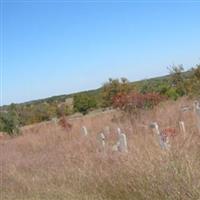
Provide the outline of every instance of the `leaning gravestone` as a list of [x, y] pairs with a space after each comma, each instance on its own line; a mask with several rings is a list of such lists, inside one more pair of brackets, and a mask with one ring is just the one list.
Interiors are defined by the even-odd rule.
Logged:
[[86, 127], [84, 125], [81, 129], [81, 133], [83, 136], [87, 136], [88, 135], [88, 131]]
[[186, 131], [185, 127], [185, 123], [182, 121], [180, 121], [179, 124], [180, 130], [183, 135], [183, 136], [185, 140]]

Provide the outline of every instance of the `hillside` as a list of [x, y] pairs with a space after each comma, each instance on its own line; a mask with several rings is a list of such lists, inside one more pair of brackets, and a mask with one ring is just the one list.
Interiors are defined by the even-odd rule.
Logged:
[[[200, 141], [197, 121], [197, 117], [193, 111], [193, 101], [183, 98], [176, 101], [168, 101], [159, 105], [152, 110], [146, 111], [141, 111], [140, 115], [134, 116], [125, 115], [118, 111], [112, 111], [89, 115], [67, 120], [72, 126], [71, 130], [63, 128], [55, 122], [45, 122], [24, 128], [23, 135], [10, 139], [0, 140], [0, 171], [2, 179], [0, 183], [2, 199], [15, 200], [53, 200], [57, 199], [74, 200], [148, 200], [188, 199], [193, 200], [199, 199], [200, 195], [200, 173], [199, 169], [200, 165]], [[161, 131], [167, 128], [175, 129], [176, 136], [170, 138], [170, 147], [167, 149], [161, 149], [158, 138], [149, 125], [153, 122], [157, 122]], [[117, 131], [118, 127], [127, 135], [128, 152], [123, 152], [116, 150], [115, 146], [118, 140]], [[100, 132], [105, 134], [105, 146], [103, 146], [99, 137]], [[186, 132], [182, 131], [179, 126], [179, 120], [185, 123]], [[89, 135], [84, 135], [82, 129], [84, 125], [87, 130]], [[184, 112], [180, 109], [186, 106], [191, 108]]]
[[[190, 96], [198, 97], [199, 93], [200, 67], [198, 66], [190, 71], [184, 72], [182, 66], [174, 66], [170, 74], [165, 76], [159, 77], [133, 82], [129, 82], [126, 78], [116, 79], [109, 79], [102, 87], [95, 90], [91, 90], [67, 95], [54, 96], [49, 98], [17, 104], [13, 104], [1, 107], [0, 126], [0, 131], [12, 135], [20, 134], [20, 127], [40, 122], [54, 120], [54, 119], [72, 115], [76, 113], [87, 114], [96, 110], [104, 110], [108, 108], [116, 108], [130, 110], [134, 110], [135, 108], [148, 109], [161, 101], [168, 99], [176, 100], [183, 96]], [[132, 104], [132, 107], [127, 106]]]

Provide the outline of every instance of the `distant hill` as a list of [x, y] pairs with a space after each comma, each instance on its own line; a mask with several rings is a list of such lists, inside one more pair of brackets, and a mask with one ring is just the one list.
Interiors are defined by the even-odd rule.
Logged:
[[[102, 87], [93, 90], [83, 91], [75, 93], [63, 95], [54, 96], [47, 98], [35, 100], [17, 104], [13, 104], [7, 105], [0, 107], [1, 118], [0, 125], [0, 129], [3, 130], [10, 124], [16, 124], [15, 128], [16, 127], [21, 127], [23, 126], [41, 122], [72, 115], [78, 112], [82, 113], [83, 115], [87, 113], [98, 109], [103, 110], [107, 108], [112, 106], [113, 98], [112, 94], [116, 95], [115, 92], [120, 91], [124, 91], [125, 87], [134, 92], [138, 94], [144, 95], [154, 93], [165, 96], [176, 101], [178, 97], [185, 95], [184, 90], [177, 90], [172, 83], [175, 76], [171, 77], [171, 75], [167, 75], [158, 77], [131, 82], [127, 85], [123, 85], [123, 79], [117, 80], [109, 80], [107, 87], [102, 86]], [[184, 76], [177, 76], [182, 79], [180, 80], [191, 81], [191, 76], [192, 71], [188, 71], [181, 74]], [[12, 134], [14, 129], [9, 129]], [[197, 90], [198, 90], [198, 85], [196, 86]]]
[[[97, 96], [99, 95], [102, 89], [102, 87], [92, 90], [88, 90], [75, 93], [70, 94], [66, 94], [54, 96], [42, 99], [34, 100], [22, 103], [18, 103], [17, 105], [27, 105], [47, 103], [51, 103], [53, 102], [58, 103], [58, 104], [66, 101], [66, 99], [71, 98], [73, 98], [74, 95], [83, 94], [85, 94]], [[156, 77], [148, 79], [144, 79], [139, 81], [135, 81], [131, 82], [131, 85], [133, 85], [137, 87], [139, 87], [145, 83], [153, 84], [153, 83], [161, 81], [165, 81], [169, 80], [171, 75], [166, 75], [164, 76]], [[183, 73], [185, 77], [189, 77], [190, 76], [192, 72], [190, 71], [185, 71], [187, 72], [183, 72]], [[6, 110], [6, 108], [10, 105], [5, 105], [1, 107], [2, 110]]]

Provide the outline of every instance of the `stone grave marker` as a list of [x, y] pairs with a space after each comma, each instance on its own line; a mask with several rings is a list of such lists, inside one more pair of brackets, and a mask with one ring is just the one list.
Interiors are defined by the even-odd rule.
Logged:
[[88, 136], [88, 131], [86, 127], [84, 125], [81, 129], [81, 134], [84, 136]]
[[150, 124], [150, 128], [152, 128], [154, 133], [156, 134], [159, 142], [159, 144], [161, 148], [162, 149], [166, 149], [170, 147], [169, 140], [169, 138], [164, 136], [165, 135], [161, 133], [159, 129], [159, 127], [157, 123], [158, 122], [154, 122]]
[[200, 102], [196, 101], [194, 103], [194, 110], [196, 117], [196, 121], [199, 132], [200, 132]]
[[98, 139], [100, 143], [101, 147], [101, 148], [105, 149], [106, 144], [105, 139], [106, 141], [106, 138], [104, 134], [105, 133], [101, 133], [98, 135]]
[[118, 144], [118, 150], [121, 152], [128, 152], [128, 150], [127, 139], [126, 134], [122, 133], [119, 135]]
[[180, 130], [183, 135], [184, 139], [185, 139], [186, 134], [185, 123], [183, 121], [179, 121], [179, 124]]

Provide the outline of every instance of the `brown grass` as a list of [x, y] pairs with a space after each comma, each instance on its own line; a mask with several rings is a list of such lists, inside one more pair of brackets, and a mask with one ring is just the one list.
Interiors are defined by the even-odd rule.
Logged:
[[[200, 199], [200, 134], [197, 129], [195, 116], [192, 110], [181, 114], [180, 109], [181, 105], [191, 105], [192, 103], [185, 99], [175, 102], [166, 102], [160, 105], [153, 110], [149, 111], [144, 111], [136, 118], [132, 116], [123, 116], [117, 111], [85, 116], [81, 118], [68, 120], [72, 125], [72, 129], [67, 132], [60, 127], [52, 123], [42, 123], [38, 125], [30, 126], [23, 129], [23, 135], [15, 138], [0, 141], [0, 164], [1, 182], [0, 184], [1, 192], [0, 196], [1, 200], [69, 200], [188, 200], [192, 199], [196, 200]], [[105, 152], [101, 151], [97, 139], [97, 133], [101, 131], [104, 127], [109, 125], [111, 128], [111, 133], [108, 137], [110, 146], [116, 142], [116, 128], [119, 127], [127, 133], [129, 153], [125, 154], [117, 152], [112, 152], [111, 148], [107, 147]], [[157, 121], [161, 128], [171, 127], [176, 129], [178, 136], [173, 139], [171, 150], [161, 150], [155, 136], [148, 127], [149, 123], [153, 121]], [[187, 134], [185, 140], [179, 130], [178, 123], [182, 119], [186, 124]], [[82, 137], [80, 133], [80, 129], [84, 124], [89, 131], [89, 137]]]

